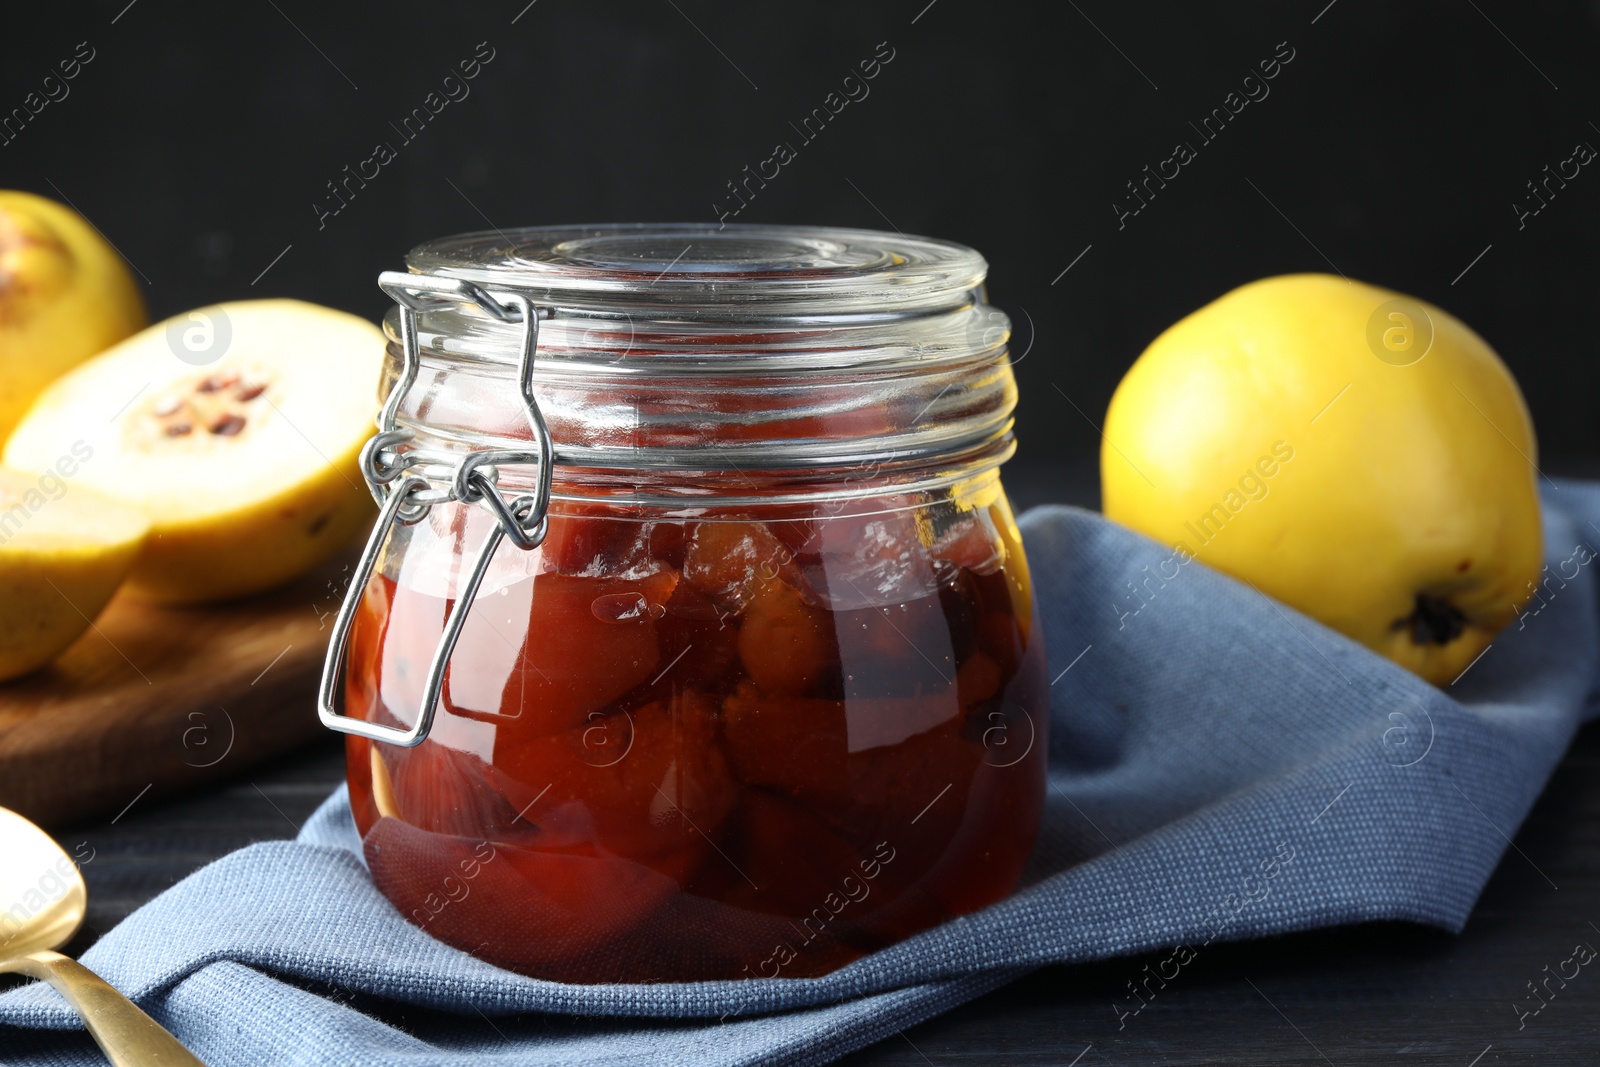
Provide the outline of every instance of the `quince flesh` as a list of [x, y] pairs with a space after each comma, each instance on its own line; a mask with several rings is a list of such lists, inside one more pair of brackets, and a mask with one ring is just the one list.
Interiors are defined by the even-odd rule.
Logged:
[[229, 336], [224, 352], [207, 365], [193, 365], [174, 354], [167, 323], [156, 324], [74, 369], [47, 388], [15, 431], [5, 450], [6, 463], [26, 469], [47, 466], [79, 439], [94, 449], [76, 481], [140, 508], [152, 523], [150, 538], [129, 580], [130, 590], [143, 598], [170, 603], [198, 603], [235, 598], [272, 588], [316, 566], [350, 541], [371, 515], [373, 504], [357, 469], [358, 452], [373, 428], [385, 339], [375, 325], [346, 313], [288, 299], [224, 303], [180, 318]]
[[145, 326], [147, 319], [139, 289], [122, 257], [82, 216], [68, 207], [26, 192], [0, 190], [0, 443], [4, 440], [37, 395], [54, 379], [87, 358]]
[[[1173, 547], [1177, 561], [1164, 578], [1193, 558], [1240, 578], [1441, 686], [1457, 679], [1528, 600], [1541, 573], [1541, 530], [1534, 431], [1514, 377], [1486, 342], [1459, 320], [1439, 309], [1387, 290], [1326, 275], [1290, 275], [1261, 280], [1232, 291], [1171, 327], [1152, 343], [1125, 376], [1109, 405], [1101, 457], [1105, 515]], [[1396, 359], [1368, 341], [1374, 320], [1380, 330], [1414, 330], [1399, 342], [1431, 346]], [[1159, 610], [1159, 585], [1146, 580], [1150, 610]], [[1384, 305], [1403, 298], [1402, 317], [1386, 315]]]
[[[23, 675], [51, 661], [86, 631], [132, 568], [148, 529], [143, 513], [73, 484], [53, 470], [37, 476], [0, 468], [0, 606], [0, 682]], [[61, 469], [69, 469], [77, 460], [69, 455]]]

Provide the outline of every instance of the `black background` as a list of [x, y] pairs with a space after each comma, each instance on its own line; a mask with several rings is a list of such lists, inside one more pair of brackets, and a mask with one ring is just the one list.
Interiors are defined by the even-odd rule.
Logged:
[[[909, 0], [887, 4], [737, 4], [690, 0], [347, 4], [262, 0], [226, 5], [115, 1], [6, 11], [0, 113], [8, 113], [84, 40], [96, 51], [61, 101], [46, 106], [0, 154], [0, 184], [69, 200], [92, 219], [139, 269], [154, 318], [222, 299], [289, 294], [377, 317], [386, 305], [373, 280], [420, 240], [453, 232], [561, 222], [714, 219], [728, 182], [755, 165], [885, 40], [895, 59], [739, 216], [739, 220], [891, 227], [971, 243], [991, 261], [990, 297], [1016, 319], [1022, 457], [1031, 474], [1082, 478], [1100, 446], [1096, 425], [1123, 370], [1164, 326], [1236, 285], [1272, 273], [1327, 269], [1422, 296], [1463, 317], [1495, 345], [1520, 379], [1536, 419], [1546, 470], [1588, 469], [1600, 446], [1593, 410], [1600, 371], [1593, 344], [1600, 167], [1588, 166], [1520, 230], [1513, 202], [1582, 140], [1600, 146], [1595, 87], [1600, 4], [1457, 0], [1399, 5], [1372, 0], [1153, 5], [1090, 0], [1053, 4]], [[1181, 141], [1284, 41], [1295, 58], [1143, 211], [1120, 227], [1112, 203]], [[483, 42], [495, 52], [462, 101], [450, 104], [409, 144], [391, 129]], [[320, 229], [315, 203], [382, 140], [399, 156]]]

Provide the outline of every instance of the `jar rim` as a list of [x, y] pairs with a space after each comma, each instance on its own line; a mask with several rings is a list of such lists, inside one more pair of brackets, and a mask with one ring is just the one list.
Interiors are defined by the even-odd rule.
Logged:
[[626, 310], [763, 321], [801, 315], [807, 321], [908, 316], [954, 310], [971, 303], [986, 275], [987, 263], [975, 249], [951, 241], [875, 230], [820, 226], [702, 223], [698, 222], [546, 226], [472, 232], [427, 241], [410, 250], [405, 261], [412, 272], [467, 280], [486, 288], [522, 292], [539, 303], [583, 311]]

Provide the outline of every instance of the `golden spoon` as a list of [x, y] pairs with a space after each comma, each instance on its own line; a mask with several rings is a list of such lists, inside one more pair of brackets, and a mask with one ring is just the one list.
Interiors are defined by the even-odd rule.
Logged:
[[0, 885], [0, 932], [0, 973], [18, 972], [50, 983], [77, 1012], [114, 1067], [204, 1067], [203, 1063], [182, 1046], [171, 1034], [110, 985], [81, 964], [52, 950], [68, 942], [83, 922], [86, 910], [86, 886], [74, 862], [43, 830], [16, 813], [0, 807]]

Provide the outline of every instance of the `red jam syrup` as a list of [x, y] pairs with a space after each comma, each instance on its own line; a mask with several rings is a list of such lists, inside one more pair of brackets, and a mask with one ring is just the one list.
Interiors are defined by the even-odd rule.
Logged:
[[[802, 513], [771, 521], [614, 518], [557, 504], [544, 545], [530, 553], [502, 543], [453, 655], [430, 736], [413, 749], [348, 738], [352, 808], [376, 884], [403, 914], [436, 937], [494, 963], [538, 977], [581, 983], [815, 976], [936, 924], [995, 902], [1014, 888], [1030, 855], [1043, 806], [1047, 712], [1044, 658], [1020, 544], [1004, 499], [965, 511], [946, 504], [855, 514]], [[492, 521], [477, 508], [435, 508], [424, 537], [365, 589], [354, 624], [345, 689], [349, 715], [393, 725], [412, 723], [457, 577]]]

